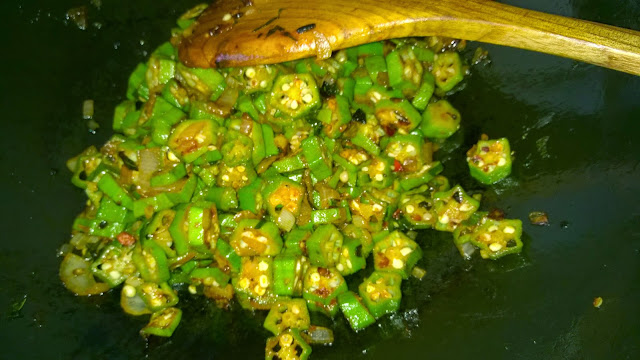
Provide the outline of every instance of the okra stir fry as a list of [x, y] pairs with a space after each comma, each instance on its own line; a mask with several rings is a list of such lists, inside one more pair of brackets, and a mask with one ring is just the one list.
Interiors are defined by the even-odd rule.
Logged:
[[[76, 295], [95, 295], [118, 290], [123, 311], [133, 316], [150, 315], [150, 322], [140, 331], [143, 336], [171, 337], [182, 317], [179, 301], [180, 296], [203, 297], [226, 309], [234, 300], [245, 309], [269, 311], [263, 327], [274, 335], [266, 340], [266, 359], [307, 359], [314, 345], [333, 343], [332, 329], [311, 324], [309, 312], [318, 312], [334, 319], [340, 311], [355, 332], [365, 328], [401, 307], [403, 281], [411, 276], [422, 278], [426, 272], [415, 265], [422, 260], [421, 246], [415, 239], [416, 230], [430, 229], [452, 233], [453, 244], [466, 259], [477, 251], [482, 258], [495, 259], [522, 251], [522, 223], [480, 211], [480, 197], [445, 179], [437, 152], [459, 128], [463, 117], [447, 99], [447, 94], [459, 90], [469, 67], [456, 49], [440, 38], [411, 38], [373, 43], [335, 52], [328, 60], [307, 59], [282, 64], [220, 69], [189, 68], [178, 62], [176, 47], [183, 32], [188, 30], [202, 6], [181, 17], [170, 41], [162, 45], [130, 75], [126, 99], [116, 107], [113, 119], [114, 136], [99, 149], [92, 146], [68, 161], [73, 184], [85, 190], [88, 200], [85, 210], [74, 220], [70, 244], [64, 244], [60, 275], [65, 286]], [[471, 175], [483, 184], [494, 184], [511, 172], [511, 150], [507, 139], [490, 139], [484, 135], [466, 155]], [[362, 271], [368, 274], [361, 283], [352, 283], [352, 274]]]

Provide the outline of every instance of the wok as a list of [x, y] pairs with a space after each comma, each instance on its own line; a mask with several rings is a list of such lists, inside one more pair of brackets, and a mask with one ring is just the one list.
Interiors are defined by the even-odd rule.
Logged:
[[[419, 239], [425, 253], [422, 265], [428, 272], [423, 281], [407, 280], [401, 312], [360, 333], [354, 335], [340, 316], [335, 325], [336, 343], [331, 347], [314, 347], [313, 359], [395, 358], [616, 359], [640, 359], [640, 147], [640, 78], [556, 57], [508, 48], [475, 44], [490, 50], [492, 64], [475, 67], [465, 90], [451, 98], [465, 118], [457, 139], [462, 149], [468, 149], [481, 133], [510, 139], [517, 156], [511, 177], [498, 185], [485, 188], [484, 208], [498, 207], [524, 222], [524, 253], [497, 261], [463, 260], [457, 253], [448, 234], [424, 232]], [[167, 39], [175, 17], [199, 1], [139, 0], [104, 0], [98, 10], [96, 1], [7, 1], [0, 2], [3, 77], [0, 83], [3, 121], [1, 136], [2, 239], [0, 243], [0, 358], [80, 359], [261, 358], [267, 333], [261, 326], [265, 314], [252, 315], [237, 308], [227, 313], [200, 299], [183, 296], [184, 321], [171, 339], [145, 342], [137, 333], [147, 320], [126, 315], [119, 308], [117, 293], [88, 298], [76, 297], [64, 289], [57, 276], [60, 259], [56, 255], [57, 248], [68, 240], [73, 217], [83, 209], [84, 194], [71, 186], [64, 161], [91, 144], [99, 145], [109, 137], [112, 108], [124, 95], [128, 73], [156, 46]], [[636, 0], [505, 0], [517, 6], [640, 30], [640, 6]], [[467, 176], [462, 151], [442, 152], [447, 176], [467, 188], [482, 189]], [[89, 132], [80, 110], [84, 99], [95, 99], [95, 118], [100, 125], [95, 135]], [[67, 9], [85, 4], [89, 16], [86, 31], [64, 17]], [[531, 210], [547, 211], [551, 224], [543, 228], [530, 225], [526, 217]], [[591, 301], [599, 295], [605, 300], [601, 308], [594, 308]], [[26, 296], [26, 301], [19, 311], [11, 307]]]

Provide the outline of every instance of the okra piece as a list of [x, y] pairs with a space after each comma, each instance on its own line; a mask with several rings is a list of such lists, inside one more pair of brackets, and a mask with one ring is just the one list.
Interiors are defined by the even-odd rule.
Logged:
[[387, 271], [399, 274], [404, 279], [408, 279], [412, 269], [415, 265], [422, 257], [422, 251], [418, 244], [399, 231], [395, 231], [376, 243], [373, 250], [375, 269], [379, 271]]
[[280, 121], [289, 121], [290, 118], [299, 118], [306, 115], [321, 105], [321, 100], [316, 82], [311, 74], [290, 74], [288, 75], [281, 75], [276, 78], [271, 92], [269, 96], [269, 103], [271, 108], [280, 112], [286, 116]]
[[258, 309], [270, 309], [273, 304], [279, 299], [273, 292], [273, 262], [272, 258], [264, 256], [258, 256], [256, 257], [243, 257], [240, 272], [232, 277], [232, 283], [239, 302], [242, 307], [249, 310]]
[[494, 220], [489, 218], [475, 230], [471, 238], [471, 243], [480, 249], [481, 258], [494, 260], [513, 253], [519, 253], [524, 245], [521, 240], [522, 230], [522, 224], [521, 220], [513, 219]]
[[302, 296], [303, 277], [309, 265], [306, 257], [291, 253], [282, 253], [273, 259], [274, 274], [274, 285], [273, 283], [274, 294], [282, 296]]
[[294, 217], [299, 215], [305, 192], [305, 188], [298, 183], [281, 176], [280, 176], [268, 181], [263, 191], [263, 196], [268, 213], [272, 218], [277, 219], [280, 215], [282, 210], [285, 209], [291, 213]]
[[93, 275], [109, 285], [112, 288], [117, 286], [124, 282], [126, 278], [135, 274], [138, 271], [132, 261], [132, 249], [129, 247], [125, 247], [117, 241], [112, 241], [102, 251], [99, 257], [92, 263], [91, 268]]
[[332, 173], [331, 168], [331, 159], [323, 142], [319, 137], [313, 136], [306, 139], [302, 142], [302, 151], [312, 173], [317, 179], [319, 182], [331, 176]]
[[312, 266], [306, 272], [303, 285], [303, 297], [308, 303], [312, 309], [311, 305], [317, 303], [321, 305], [328, 306], [333, 305], [338, 295], [344, 292], [348, 291], [347, 285], [341, 274], [334, 268], [327, 268]]
[[425, 137], [436, 138], [442, 139], [447, 138], [457, 131], [460, 127], [461, 117], [459, 112], [446, 100], [439, 100], [428, 105], [422, 116], [421, 130]]
[[505, 137], [500, 139], [492, 140], [482, 139], [467, 152], [467, 161], [472, 177], [484, 184], [493, 184], [507, 177], [511, 172], [512, 161], [511, 158], [511, 152], [509, 142]]
[[343, 293], [338, 296], [338, 302], [341, 309], [353, 330], [357, 332], [373, 324], [376, 320], [374, 316], [370, 313], [357, 295], [350, 291]]
[[243, 256], [254, 256], [258, 255], [265, 256], [273, 256], [280, 253], [283, 244], [278, 227], [273, 222], [262, 222], [256, 219], [246, 219], [239, 222], [230, 239], [230, 244], [238, 255]]
[[272, 360], [285, 359], [290, 360], [307, 360], [312, 350], [301, 335], [299, 330], [295, 329], [290, 329], [274, 337], [271, 337], [267, 339], [265, 350], [265, 360]]
[[340, 253], [340, 257], [336, 265], [336, 269], [344, 276], [358, 272], [366, 267], [366, 259], [363, 255], [363, 247], [362, 243], [359, 239], [351, 238], [346, 238], [343, 243]]
[[437, 216], [437, 220], [435, 226], [435, 230], [453, 232], [458, 225], [463, 221], [469, 219], [472, 214], [479, 208], [479, 201], [470, 196], [468, 196], [461, 186], [458, 185], [453, 188], [444, 192], [436, 192], [433, 196], [435, 212]]
[[434, 55], [434, 62], [432, 72], [435, 78], [435, 83], [440, 90], [447, 92], [451, 90], [459, 83], [463, 80], [464, 74], [461, 58], [457, 52], [448, 51]]
[[140, 293], [142, 299], [149, 309], [154, 312], [160, 311], [169, 307], [175, 306], [178, 302], [178, 294], [165, 282], [160, 284], [153, 282], [144, 282], [135, 290]]
[[155, 283], [163, 283], [169, 280], [170, 276], [168, 261], [165, 253], [158, 244], [151, 240], [142, 241], [142, 244], [137, 243], [132, 252], [132, 260], [140, 275], [145, 281]]
[[206, 69], [196, 68], [190, 68], [178, 63], [177, 69], [177, 77], [185, 86], [198, 92], [207, 98], [212, 101], [216, 101], [224, 91], [226, 87], [226, 82], [224, 77], [217, 70], [210, 68]]
[[387, 133], [395, 133], [396, 131], [402, 134], [407, 134], [420, 125], [421, 121], [421, 114], [406, 100], [402, 100], [397, 102], [393, 100], [382, 100], [376, 104], [375, 110], [375, 114], [382, 127], [387, 129]]
[[325, 100], [321, 109], [317, 115], [318, 120], [322, 123], [322, 130], [325, 135], [330, 138], [336, 138], [340, 136], [352, 119], [351, 115], [349, 102], [347, 98], [337, 94], [336, 96]]
[[387, 314], [395, 312], [399, 309], [402, 296], [401, 288], [402, 276], [393, 272], [379, 271], [375, 271], [361, 283], [358, 289], [363, 302], [366, 306], [371, 314], [377, 319]]
[[309, 329], [310, 323], [310, 318], [305, 299], [283, 299], [276, 302], [269, 312], [264, 323], [264, 328], [270, 331], [275, 335], [277, 335], [289, 329], [305, 330]]
[[401, 196], [399, 209], [401, 213], [401, 223], [406, 227], [413, 230], [420, 229], [425, 229], [432, 228], [436, 221], [437, 216], [435, 212], [433, 200], [426, 193], [426, 197], [424, 193], [406, 193]]
[[343, 242], [343, 237], [339, 230], [334, 225], [329, 224], [319, 226], [306, 241], [306, 246], [309, 256], [310, 263], [315, 266], [328, 267], [334, 266], [339, 259], [341, 249]]
[[217, 142], [217, 125], [211, 120], [188, 120], [180, 123], [174, 128], [168, 140], [168, 145], [172, 152], [187, 163], [191, 163], [212, 148], [208, 148]]

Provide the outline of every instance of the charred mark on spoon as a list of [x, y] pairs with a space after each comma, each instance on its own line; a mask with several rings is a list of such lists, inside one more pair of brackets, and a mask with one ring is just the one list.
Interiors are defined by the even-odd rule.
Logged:
[[256, 32], [264, 28], [269, 25], [276, 20], [280, 18], [281, 12], [285, 9], [282, 8], [278, 9], [278, 15], [268, 20], [262, 25], [254, 29], [253, 28], [253, 32]]

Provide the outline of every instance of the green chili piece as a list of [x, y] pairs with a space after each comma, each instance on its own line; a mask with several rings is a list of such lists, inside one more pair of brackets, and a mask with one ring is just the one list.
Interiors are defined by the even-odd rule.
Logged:
[[141, 335], [146, 336], [151, 335], [163, 337], [171, 337], [181, 320], [182, 314], [181, 309], [170, 307], [152, 314], [151, 318], [148, 324], [140, 331]]

